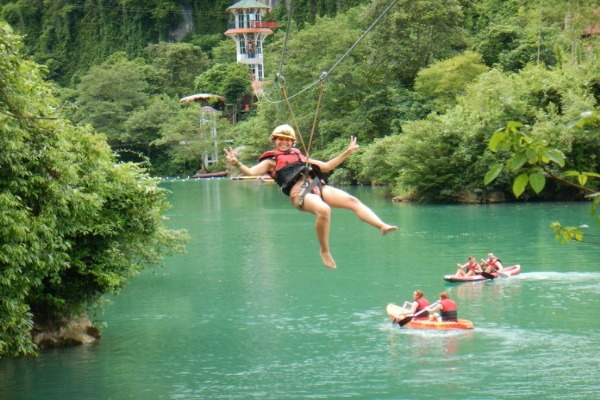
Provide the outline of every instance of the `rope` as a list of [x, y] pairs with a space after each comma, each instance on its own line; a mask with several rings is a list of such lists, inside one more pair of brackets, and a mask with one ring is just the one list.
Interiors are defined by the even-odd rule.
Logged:
[[[285, 78], [279, 75], [279, 79], [283, 81], [282, 90], [282, 95], [283, 95], [289, 110], [295, 130], [298, 134], [301, 143], [305, 153], [307, 160], [310, 156], [310, 151], [315, 130], [318, 119], [318, 115], [320, 110], [322, 97], [325, 90], [325, 84], [323, 83], [327, 75], [324, 71], [319, 78], [319, 82], [321, 82], [319, 94], [316, 107], [312, 125], [309, 140], [308, 147], [305, 143], [303, 137], [301, 133], [290, 102], [287, 93], [285, 86]], [[308, 160], [307, 163], [308, 166]]]
[[313, 122], [309, 139], [309, 144], [307, 149], [305, 149], [307, 158], [308, 159], [316, 126], [320, 109], [322, 97], [325, 90], [325, 86], [323, 82], [327, 75], [326, 73], [322, 73], [320, 77], [320, 83], [321, 81], [319, 95], [314, 115]]
[[[292, 119], [292, 122], [296, 131], [297, 132], [305, 152], [307, 148], [304, 142], [303, 137], [300, 132], [298, 124], [294, 114], [293, 110], [289, 101], [286, 102], [288, 109]], [[285, 99], [287, 99], [287, 92], [285, 86], [285, 78], [281, 77], [283, 81], [282, 89], [282, 93]]]

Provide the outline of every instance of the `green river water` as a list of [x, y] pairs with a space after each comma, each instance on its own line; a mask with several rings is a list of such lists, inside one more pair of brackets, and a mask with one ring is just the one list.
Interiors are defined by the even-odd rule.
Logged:
[[[386, 222], [399, 225], [399, 230], [385, 237], [344, 210], [334, 210], [330, 245], [339, 269], [332, 271], [321, 266], [311, 215], [296, 211], [272, 183], [222, 180], [175, 180], [162, 183], [170, 192], [169, 226], [188, 229], [191, 239], [187, 253], [166, 259], [166, 267], [143, 272], [118, 296], [108, 299], [98, 322], [105, 327], [99, 344], [42, 352], [38, 358], [0, 359], [0, 400], [144, 399], [443, 399], [597, 399], [600, 395], [600, 246], [580, 244], [560, 245], [548, 228], [555, 219], [567, 225], [591, 224], [589, 203], [542, 203], [487, 205], [426, 205], [390, 203], [377, 188], [345, 188], [374, 209]], [[385, 312], [386, 304], [408, 301], [415, 289], [421, 289], [432, 302], [442, 290], [448, 291], [459, 306], [459, 316], [474, 322], [474, 330], [418, 331], [393, 326]], [[483, 259], [490, 250], [500, 257], [505, 265], [522, 264], [520, 276], [483, 282], [450, 284], [442, 276], [454, 272], [457, 261], [463, 263], [469, 254]]]

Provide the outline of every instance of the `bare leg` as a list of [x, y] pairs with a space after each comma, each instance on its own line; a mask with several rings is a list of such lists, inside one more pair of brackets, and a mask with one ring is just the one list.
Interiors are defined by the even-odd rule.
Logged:
[[367, 206], [355, 197], [339, 189], [328, 186], [323, 186], [323, 200], [331, 207], [348, 209], [354, 212], [357, 217], [363, 221], [379, 229], [381, 234], [385, 235], [398, 229], [397, 226], [390, 225], [385, 223]]
[[[309, 212], [316, 216], [315, 224], [315, 228], [320, 247], [320, 256], [324, 264], [327, 268], [336, 269], [336, 264], [330, 252], [329, 241], [331, 214], [331, 208], [317, 195], [310, 193], [305, 196], [303, 206], [301, 210]], [[297, 205], [297, 197], [293, 198], [294, 205]]]

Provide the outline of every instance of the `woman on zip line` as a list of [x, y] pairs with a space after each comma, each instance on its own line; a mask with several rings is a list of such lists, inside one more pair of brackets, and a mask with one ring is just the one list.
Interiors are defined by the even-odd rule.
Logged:
[[312, 212], [316, 217], [315, 228], [320, 247], [320, 257], [327, 268], [336, 269], [336, 264], [330, 252], [329, 243], [331, 208], [344, 208], [353, 211], [359, 219], [377, 228], [384, 235], [397, 230], [397, 226], [389, 225], [385, 223], [368, 207], [355, 197], [339, 189], [325, 185], [321, 172], [329, 172], [339, 165], [351, 154], [358, 149], [357, 139], [353, 136], [347, 149], [332, 159], [326, 162], [308, 158], [295, 148], [296, 135], [294, 129], [288, 124], [277, 126], [271, 134], [271, 138], [275, 146], [275, 150], [268, 151], [259, 158], [259, 163], [249, 168], [241, 163], [232, 148], [224, 150], [229, 164], [237, 166], [244, 175], [255, 176], [270, 174], [299, 211]]

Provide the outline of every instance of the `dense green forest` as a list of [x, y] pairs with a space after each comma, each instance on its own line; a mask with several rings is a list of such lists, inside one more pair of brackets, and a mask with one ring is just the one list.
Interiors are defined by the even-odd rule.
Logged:
[[166, 229], [163, 213], [169, 207], [164, 189], [158, 188], [158, 180], [149, 176], [141, 165], [119, 162], [103, 135], [97, 133], [90, 126], [76, 125], [60, 115], [60, 103], [55, 97], [56, 86], [42, 80], [43, 68], [20, 56], [21, 42], [6, 23], [0, 22], [0, 159], [0, 351], [0, 355], [32, 354], [36, 351], [30, 332], [35, 322], [62, 321], [66, 318], [79, 315], [99, 303], [105, 293], [115, 293], [143, 268], [160, 263], [163, 256], [181, 250], [186, 238], [185, 232]]
[[[302, 134], [312, 130], [318, 89], [302, 91], [307, 85], [314, 85], [323, 71], [329, 71], [311, 148], [313, 156], [325, 158], [339, 150], [348, 136], [357, 134], [364, 151], [332, 176], [334, 182], [389, 185], [391, 194], [423, 201], [488, 201], [492, 192], [510, 194], [510, 176], [502, 176], [489, 186], [482, 185], [484, 173], [497, 156], [486, 150], [486, 142], [494, 131], [513, 119], [532, 127], [567, 154], [568, 168], [597, 171], [598, 142], [593, 135], [578, 135], [568, 126], [581, 112], [597, 110], [600, 90], [598, 35], [588, 34], [598, 21], [598, 1], [453, 0], [295, 1], [282, 2], [266, 17], [279, 23], [280, 28], [267, 38], [265, 49], [266, 91], [249, 113], [238, 113], [240, 100], [251, 93], [248, 71], [236, 64], [234, 42], [223, 35], [229, 21], [225, 10], [233, 1], [96, 1], [88, 0], [57, 2], [24, 0], [1, 3], [0, 15], [25, 37], [24, 53], [48, 69], [47, 78], [60, 84], [65, 115], [76, 123], [88, 123], [108, 137], [109, 143], [124, 161], [150, 160], [152, 174], [163, 176], [191, 175], [201, 167], [200, 154], [211, 144], [197, 139], [201, 133], [196, 107], [178, 103], [180, 98], [200, 91], [226, 96], [227, 106], [217, 128], [223, 143], [234, 138], [249, 163], [269, 145], [267, 132], [277, 123], [290, 122], [290, 107]], [[550, 198], [576, 195], [550, 183], [541, 195]], [[292, 97], [288, 108], [281, 89]], [[284, 78], [285, 87], [275, 80], [276, 75]], [[224, 169], [223, 163], [210, 168]]]
[[[330, 176], [330, 183], [385, 184], [398, 199], [434, 202], [481, 202], [523, 199], [578, 199], [597, 190], [600, 165], [600, 3], [592, 0], [300, 0], [279, 2], [266, 19], [280, 24], [265, 43], [265, 82], [249, 111], [241, 112], [241, 100], [253, 96], [248, 68], [236, 63], [235, 44], [223, 34], [229, 23], [225, 10], [233, 1], [163, 0], [0, 0], [0, 123], [2, 127], [0, 202], [2, 208], [0, 301], [0, 354], [14, 355], [35, 353], [29, 332], [36, 318], [61, 319], [95, 305], [104, 293], [118, 291], [133, 274], [185, 242], [185, 233], [166, 230], [160, 216], [167, 205], [154, 177], [191, 175], [201, 167], [201, 154], [213, 144], [203, 141], [198, 104], [179, 102], [182, 97], [196, 93], [212, 93], [225, 97], [217, 128], [223, 146], [233, 143], [244, 162], [251, 163], [270, 146], [269, 132], [281, 122], [296, 125], [313, 158], [328, 159], [344, 148], [351, 134], [358, 137], [361, 149]], [[227, 168], [223, 160], [210, 168], [221, 170]]]

